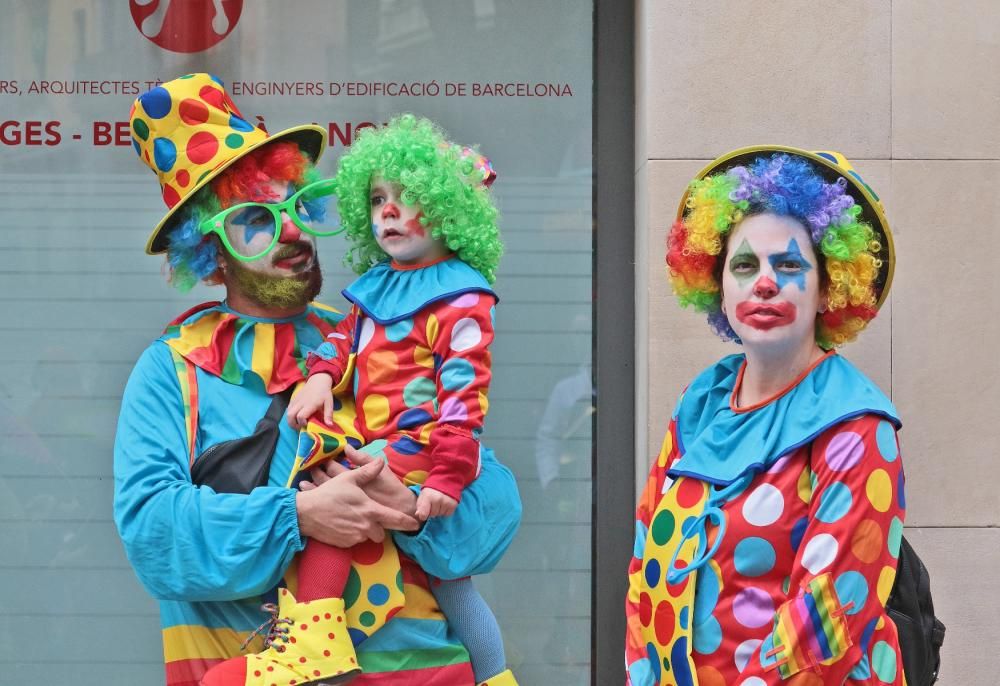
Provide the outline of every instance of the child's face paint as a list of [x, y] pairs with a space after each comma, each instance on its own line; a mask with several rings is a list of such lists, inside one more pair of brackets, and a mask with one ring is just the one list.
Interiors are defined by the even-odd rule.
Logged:
[[762, 214], [749, 217], [738, 225], [729, 238], [728, 246], [737, 246], [726, 255], [722, 281], [723, 297], [730, 324], [746, 345], [782, 345], [804, 343], [813, 339], [815, 318], [821, 303], [816, 265], [816, 257], [805, 228], [796, 219], [772, 214]]
[[397, 262], [403, 264], [417, 264], [435, 259], [448, 253], [443, 241], [433, 238], [429, 229], [421, 223], [422, 214], [420, 206], [403, 203], [401, 185], [376, 176], [372, 180], [370, 193], [372, 232], [380, 247]]

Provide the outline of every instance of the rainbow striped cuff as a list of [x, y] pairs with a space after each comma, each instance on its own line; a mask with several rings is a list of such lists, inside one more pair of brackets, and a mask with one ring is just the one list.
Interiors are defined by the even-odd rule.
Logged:
[[847, 653], [852, 644], [843, 614], [851, 608], [842, 605], [838, 597], [830, 574], [823, 574], [810, 581], [801, 595], [784, 603], [777, 612], [777, 621], [772, 636], [774, 648], [765, 656], [777, 658], [772, 664], [777, 667], [782, 678], [786, 679], [800, 671], [834, 663]]

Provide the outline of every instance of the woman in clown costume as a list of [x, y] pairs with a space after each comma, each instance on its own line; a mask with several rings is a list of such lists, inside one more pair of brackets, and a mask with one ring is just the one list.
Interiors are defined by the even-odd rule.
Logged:
[[716, 334], [742, 344], [744, 353], [728, 356], [698, 375], [681, 395], [638, 507], [634, 555], [629, 567], [626, 654], [627, 679], [630, 686], [734, 686], [904, 684], [897, 632], [884, 607], [894, 581], [904, 519], [903, 472], [895, 433], [901, 424], [891, 403], [870, 380], [834, 351], [854, 338], [876, 314], [890, 287], [893, 265], [892, 236], [877, 198], [841, 155], [779, 147], [737, 149], [712, 163], [691, 183], [669, 235], [667, 261], [673, 287], [682, 305], [703, 311]]

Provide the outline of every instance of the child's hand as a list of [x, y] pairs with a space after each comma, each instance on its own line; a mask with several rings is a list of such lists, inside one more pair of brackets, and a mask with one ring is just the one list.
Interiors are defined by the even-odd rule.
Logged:
[[457, 500], [443, 493], [432, 488], [423, 487], [420, 492], [417, 499], [416, 513], [415, 514], [418, 520], [425, 521], [430, 517], [447, 516], [452, 515], [458, 504]]
[[287, 411], [287, 420], [294, 429], [303, 429], [309, 420], [321, 407], [323, 411], [323, 419], [326, 424], [332, 424], [333, 397], [332, 396], [333, 380], [331, 375], [326, 373], [317, 373], [309, 376], [303, 388], [291, 399]]

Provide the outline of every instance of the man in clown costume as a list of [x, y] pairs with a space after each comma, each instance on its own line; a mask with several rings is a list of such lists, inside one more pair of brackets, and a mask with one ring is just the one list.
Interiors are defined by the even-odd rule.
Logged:
[[[433, 601], [424, 569], [443, 578], [485, 573], [494, 565], [513, 537], [520, 509], [512, 476], [484, 449], [482, 472], [452, 517], [431, 519], [418, 530], [415, 495], [377, 461], [336, 476], [307, 491], [290, 488], [297, 433], [280, 417], [290, 392], [304, 377], [305, 358], [331, 334], [342, 315], [311, 302], [322, 286], [315, 238], [337, 232], [325, 220], [325, 203], [331, 187], [313, 169], [326, 144], [325, 131], [317, 126], [299, 126], [271, 136], [247, 123], [215, 77], [195, 73], [164, 84], [138, 97], [130, 117], [134, 146], [141, 160], [156, 172], [168, 211], [147, 241], [148, 254], [167, 254], [171, 283], [184, 290], [201, 280], [225, 288], [225, 301], [202, 304], [175, 319], [138, 359], [124, 393], [115, 446], [115, 519], [130, 561], [144, 586], [160, 603], [167, 686], [195, 686], [213, 665], [239, 654], [246, 635], [264, 627], [245, 649], [273, 658], [243, 675], [245, 684], [334, 684], [356, 676], [353, 684], [454, 686], [475, 684], [467, 654]], [[297, 602], [294, 558], [308, 537], [353, 550], [352, 589], [339, 604]], [[392, 604], [386, 626], [358, 645], [354, 665], [350, 629]], [[307, 661], [287, 639], [291, 621], [300, 635], [327, 645]], [[448, 550], [450, 541], [463, 541], [462, 550]], [[353, 411], [348, 398], [337, 411]], [[269, 601], [270, 619], [260, 605]]]

